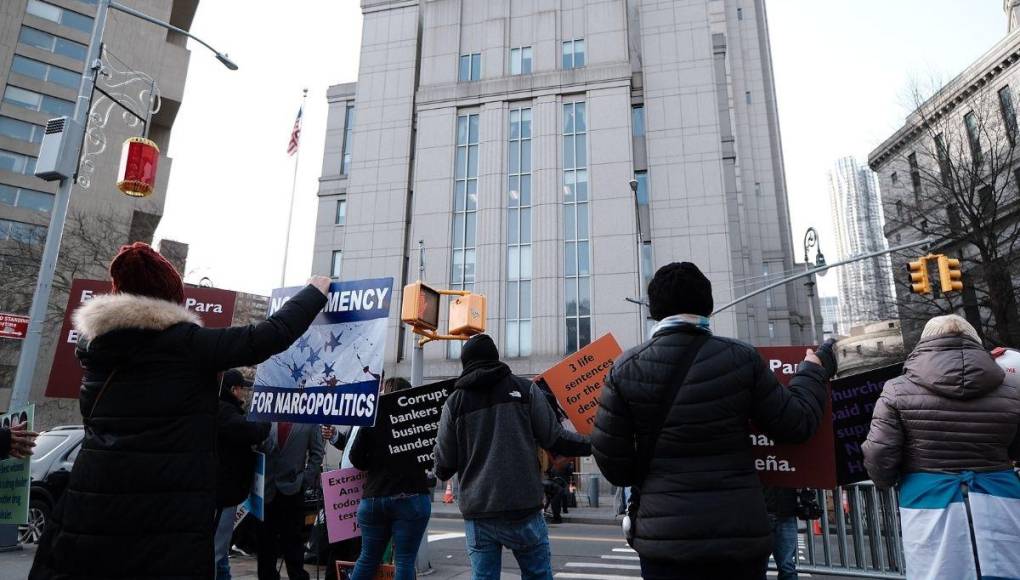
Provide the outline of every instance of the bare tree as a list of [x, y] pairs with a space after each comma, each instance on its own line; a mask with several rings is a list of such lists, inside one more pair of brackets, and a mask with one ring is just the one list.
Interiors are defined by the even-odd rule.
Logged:
[[[911, 148], [900, 149], [893, 160], [903, 171], [899, 195], [885, 196], [885, 214], [888, 229], [910, 232], [908, 239], [931, 237], [939, 240], [933, 250], [961, 259], [966, 291], [962, 295], [937, 292], [930, 296], [913, 295], [906, 289], [907, 300], [900, 299], [900, 318], [924, 320], [935, 314], [963, 311], [972, 322], [977, 322], [986, 339], [993, 343], [1020, 345], [1020, 312], [1018, 308], [1018, 280], [1014, 278], [1020, 270], [1020, 206], [1017, 120], [1009, 87], [1004, 95], [987, 89], [958, 93], [946, 87], [927, 100], [916, 86], [912, 91], [917, 110], [909, 122], [916, 127]], [[918, 256], [899, 255], [894, 261], [901, 264]], [[899, 284], [909, 286], [905, 270], [897, 279]], [[933, 286], [938, 289], [938, 280], [932, 271]]]

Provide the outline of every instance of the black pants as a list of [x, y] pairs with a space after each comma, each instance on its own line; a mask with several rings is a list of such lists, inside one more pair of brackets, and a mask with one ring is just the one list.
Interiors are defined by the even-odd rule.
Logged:
[[642, 557], [640, 560], [642, 580], [760, 580], [767, 569], [768, 559], [749, 561], [737, 561], [722, 563], [675, 562], [651, 560]]
[[286, 566], [289, 580], [309, 580], [309, 574], [304, 571], [304, 547], [302, 538], [304, 525], [303, 492], [299, 492], [289, 497], [279, 493], [265, 505], [265, 519], [258, 527], [258, 580], [280, 580], [277, 568], [277, 561], [281, 550]]

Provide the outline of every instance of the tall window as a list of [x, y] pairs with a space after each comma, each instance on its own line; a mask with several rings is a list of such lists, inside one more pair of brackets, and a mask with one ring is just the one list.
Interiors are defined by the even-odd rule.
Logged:
[[56, 54], [68, 57], [77, 60], [85, 60], [87, 53], [87, 46], [31, 27], [23, 26], [20, 31], [19, 36], [19, 43], [35, 47]]
[[583, 39], [567, 40], [562, 43], [562, 69], [572, 69], [585, 67], [586, 61], [586, 57], [585, 42]]
[[45, 241], [46, 233], [46, 228], [44, 227], [16, 221], [0, 219], [0, 241], [12, 240], [29, 244], [40, 244]]
[[911, 152], [908, 157], [908, 162], [912, 188], [915, 200], [915, 204], [919, 204], [921, 196], [921, 177], [916, 153]]
[[332, 252], [331, 267], [330, 271], [333, 278], [338, 278], [341, 276], [342, 268], [342, 250], [336, 250]]
[[951, 167], [949, 161], [949, 155], [942, 132], [934, 136], [934, 143], [937, 157], [940, 169], [941, 180], [944, 186], [950, 186], [952, 177], [951, 172]]
[[3, 97], [4, 102], [34, 111], [43, 112], [59, 116], [69, 116], [73, 114], [74, 106], [73, 102], [42, 94], [14, 86], [8, 85], [5, 90]]
[[645, 111], [643, 105], [637, 105], [632, 108], [632, 130], [634, 138], [644, 136], [646, 131], [645, 124]]
[[93, 18], [38, 0], [29, 0], [26, 9], [27, 13], [44, 19], [88, 33], [92, 33], [93, 23]]
[[964, 122], [967, 134], [973, 162], [974, 164], [980, 166], [983, 162], [983, 157], [981, 149], [980, 135], [980, 131], [975, 113], [971, 111], [964, 116]]
[[563, 167], [565, 260], [564, 265], [566, 308], [566, 341], [565, 350], [569, 354], [591, 343], [591, 267], [589, 233], [589, 204], [586, 133], [586, 105], [583, 101], [563, 104]]
[[23, 75], [43, 81], [50, 82], [69, 88], [77, 89], [81, 81], [81, 75], [77, 72], [51, 65], [32, 59], [27, 58], [19, 55], [15, 55], [11, 65], [11, 72]]
[[528, 108], [511, 109], [509, 121], [508, 196], [508, 229], [507, 326], [506, 354], [514, 358], [531, 355], [531, 290], [532, 268], [531, 175], [531, 134], [532, 110]]
[[36, 157], [30, 156], [15, 152], [4, 150], [0, 150], [0, 170], [9, 171], [31, 176], [35, 174]]
[[40, 143], [44, 132], [44, 127], [39, 125], [4, 116], [0, 116], [0, 135], [15, 139], [32, 143]]
[[458, 77], [460, 81], [475, 81], [480, 79], [480, 71], [481, 57], [480, 53], [460, 55], [459, 68], [459, 75]]
[[[455, 169], [454, 206], [452, 230], [452, 256], [450, 289], [474, 291], [476, 255], [476, 223], [478, 199], [479, 114], [464, 114], [457, 117]], [[456, 341], [449, 341], [449, 356], [454, 357], [459, 355], [461, 345]]]
[[19, 188], [8, 185], [0, 184], [0, 204], [49, 213], [52, 209], [54, 198], [52, 194], [25, 188]]
[[345, 129], [342, 147], [342, 154], [341, 175], [349, 175], [351, 163], [351, 153], [352, 145], [353, 127], [355, 116], [354, 105], [349, 103], [346, 107], [345, 118]]
[[345, 225], [346, 221], [346, 209], [347, 201], [342, 199], [337, 201], [335, 219], [335, 225]]
[[1010, 87], [1008, 85], [998, 90], [998, 95], [1000, 106], [1000, 110], [1010, 143], [1014, 143], [1017, 130], [1017, 118]]
[[511, 49], [510, 54], [510, 74], [514, 75], [531, 74], [532, 70], [532, 47], [528, 46], [527, 47], [515, 48]]

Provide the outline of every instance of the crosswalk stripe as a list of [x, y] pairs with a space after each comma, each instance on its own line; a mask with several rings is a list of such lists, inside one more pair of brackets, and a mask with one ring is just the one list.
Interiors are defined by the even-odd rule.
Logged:
[[577, 580], [632, 580], [635, 578], [639, 578], [639, 576], [621, 576], [618, 574], [575, 574], [572, 572], [560, 572], [553, 575], [553, 578], [573, 578]]
[[460, 538], [466, 537], [464, 533], [451, 532], [453, 533], [431, 534], [428, 535], [428, 542], [436, 542], [444, 540]]
[[632, 553], [636, 553], [635, 549], [629, 548], [613, 548], [612, 550], [613, 552]]
[[600, 558], [610, 560], [619, 560], [638, 561], [640, 557], [636, 556], [629, 556], [607, 555], [602, 555]]
[[569, 562], [564, 567], [571, 568], [592, 568], [605, 569], [628, 570], [641, 570], [639, 565], [618, 564], [596, 563], [589, 563]]

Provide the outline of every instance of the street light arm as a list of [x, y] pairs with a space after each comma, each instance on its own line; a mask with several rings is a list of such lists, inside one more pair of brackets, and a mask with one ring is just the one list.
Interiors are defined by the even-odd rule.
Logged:
[[226, 67], [231, 70], [238, 70], [238, 65], [229, 59], [227, 55], [218, 51], [213, 47], [198, 37], [185, 30], [145, 14], [137, 10], [116, 2], [109, 2], [110, 7], [156, 25], [181, 34], [193, 39], [213, 52], [218, 60]]

